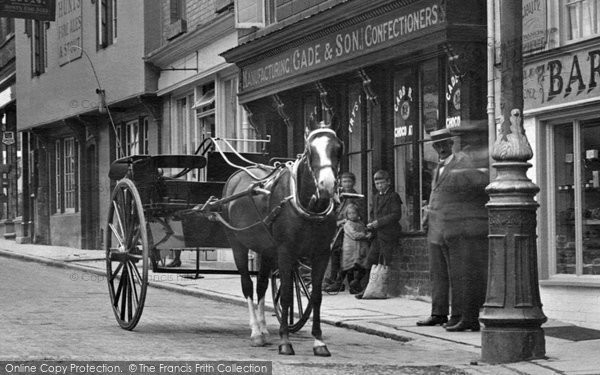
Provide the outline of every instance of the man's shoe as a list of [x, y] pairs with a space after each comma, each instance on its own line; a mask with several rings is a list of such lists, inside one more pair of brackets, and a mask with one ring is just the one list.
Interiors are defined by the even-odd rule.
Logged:
[[451, 332], [462, 332], [466, 330], [470, 330], [474, 332], [480, 331], [480, 326], [479, 322], [468, 322], [460, 320], [456, 325], [446, 327], [446, 331]]
[[447, 322], [448, 318], [445, 316], [435, 315], [433, 315], [424, 320], [417, 321], [417, 326], [430, 326], [441, 325]]
[[444, 329], [445, 328], [448, 327], [453, 326], [459, 323], [461, 319], [461, 316], [459, 315], [452, 315], [448, 321], [448, 322], [443, 324]]
[[355, 295], [355, 298], [358, 299], [363, 299], [363, 292], [359, 292], [361, 293]]

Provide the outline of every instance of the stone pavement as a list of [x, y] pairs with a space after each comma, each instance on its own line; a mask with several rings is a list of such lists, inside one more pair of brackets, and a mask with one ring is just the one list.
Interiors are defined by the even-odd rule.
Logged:
[[[455, 365], [469, 373], [482, 374], [600, 374], [600, 340], [589, 339], [576, 341], [546, 336], [546, 349], [547, 359], [492, 366], [479, 362], [481, 351], [481, 332], [447, 332], [441, 327], [418, 327], [414, 324], [418, 319], [426, 317], [430, 311], [430, 303], [423, 299], [401, 297], [384, 300], [358, 300], [347, 292], [342, 292], [335, 295], [324, 293], [322, 312], [323, 323], [344, 327], [401, 341], [418, 342], [423, 345], [429, 345], [459, 348], [473, 353], [473, 361], [469, 363], [459, 363]], [[13, 241], [0, 239], [0, 256], [19, 258], [82, 271], [79, 277], [89, 277], [89, 273], [103, 277], [105, 273], [104, 251], [84, 250], [65, 247], [27, 244], [18, 244]], [[151, 286], [245, 305], [241, 290], [239, 275], [210, 274], [196, 280], [182, 277], [176, 274], [151, 274], [149, 278]], [[543, 328], [569, 326], [571, 325], [550, 319]], [[267, 294], [267, 305], [272, 306], [270, 290]], [[209, 267], [209, 262], [203, 263], [202, 268]], [[435, 364], [434, 357], [431, 364]]]

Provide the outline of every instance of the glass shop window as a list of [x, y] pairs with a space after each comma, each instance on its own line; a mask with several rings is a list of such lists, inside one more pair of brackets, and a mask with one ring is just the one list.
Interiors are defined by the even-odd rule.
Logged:
[[555, 266], [554, 273], [570, 275], [600, 275], [600, 119], [595, 119], [558, 125], [553, 128], [554, 196], [553, 206], [555, 222], [553, 235], [554, 239], [554, 248]]
[[431, 189], [432, 174], [437, 162], [437, 155], [431, 146], [429, 142], [423, 142], [424, 134], [440, 127], [440, 100], [439, 67], [438, 60], [434, 59], [421, 64], [417, 68], [411, 67], [396, 72], [394, 79], [394, 127], [395, 187], [403, 202], [403, 212], [401, 223], [404, 232], [421, 231], [421, 209], [427, 202]]

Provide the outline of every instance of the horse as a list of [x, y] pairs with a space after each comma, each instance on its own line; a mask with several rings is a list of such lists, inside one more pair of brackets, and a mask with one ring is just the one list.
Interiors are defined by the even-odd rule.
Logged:
[[[341, 157], [343, 152], [343, 143], [329, 126], [322, 123], [315, 129], [305, 129], [305, 150], [295, 161], [277, 169], [254, 166], [235, 172], [224, 185], [223, 199], [242, 193], [243, 198], [232, 200], [222, 208], [223, 217], [229, 224], [225, 231], [232, 249], [236, 266], [241, 276], [242, 291], [248, 304], [252, 346], [263, 346], [267, 344], [269, 333], [266, 326], [265, 313], [265, 297], [270, 273], [275, 267], [279, 268], [282, 313], [279, 331], [280, 340], [279, 355], [295, 355], [289, 339], [288, 316], [293, 297], [292, 272], [298, 258], [308, 258], [311, 266], [313, 317], [312, 334], [314, 338], [313, 353], [317, 356], [330, 356], [331, 354], [323, 340], [320, 324], [320, 309], [322, 298], [322, 282], [330, 255], [330, 243], [336, 231], [336, 220], [333, 208]], [[253, 283], [250, 277], [248, 262], [249, 248], [260, 254], [260, 267], [257, 278], [257, 307], [253, 301]], [[263, 180], [259, 184], [264, 194], [243, 194], [257, 185], [256, 179]], [[230, 228], [253, 228], [239, 232]]]

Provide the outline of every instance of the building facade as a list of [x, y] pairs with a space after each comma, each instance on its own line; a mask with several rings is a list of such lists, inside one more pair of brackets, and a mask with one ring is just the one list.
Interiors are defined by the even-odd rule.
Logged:
[[160, 39], [160, 8], [158, 3], [139, 0], [98, 0], [88, 1], [57, 1], [55, 22], [17, 20], [15, 30], [17, 69], [17, 99], [23, 102], [17, 109], [18, 128], [23, 138], [23, 185], [28, 188], [28, 204], [22, 205], [31, 223], [28, 234], [34, 242], [38, 243], [96, 249], [101, 248], [107, 210], [105, 202], [110, 200], [111, 186], [107, 176], [110, 163], [117, 158], [131, 154], [160, 152], [162, 110], [155, 94], [158, 75], [142, 58], [157, 47]]
[[379, 169], [388, 170], [393, 177], [394, 187], [403, 200], [402, 237], [398, 244], [393, 267], [396, 272], [393, 293], [398, 294], [430, 294], [427, 245], [421, 222], [422, 208], [429, 196], [432, 173], [437, 163], [437, 155], [427, 140], [431, 131], [442, 128], [470, 129], [482, 136], [470, 145], [482, 151], [481, 165], [487, 168], [486, 75], [485, 71], [486, 7], [479, 1], [408, 0], [404, 1], [376, 0], [365, 1], [239, 0], [236, 4], [236, 25], [243, 30], [238, 45], [222, 55], [240, 68], [240, 89], [239, 98], [259, 132], [272, 136], [270, 152], [275, 155], [292, 157], [303, 151], [304, 128], [317, 120], [331, 123], [346, 144], [343, 168], [357, 175], [357, 190], [369, 196], [373, 193], [372, 174]]
[[541, 295], [545, 313], [550, 317], [581, 325], [600, 328], [600, 298], [597, 291], [600, 286], [600, 168], [600, 120], [598, 115], [600, 106], [600, 33], [600, 1], [594, 0], [576, 1], [524, 1], [523, 15], [524, 19], [524, 122], [531, 144], [535, 146], [531, 176], [541, 188], [538, 198], [540, 205], [538, 220], [538, 240]]
[[16, 79], [14, 19], [1, 16], [0, 21], [0, 114], [2, 135], [0, 169], [0, 232], [7, 238], [16, 238], [15, 222], [19, 223], [22, 214], [20, 204], [23, 196], [19, 178], [19, 167], [21, 159], [21, 143], [16, 131], [16, 106], [15, 87]]

